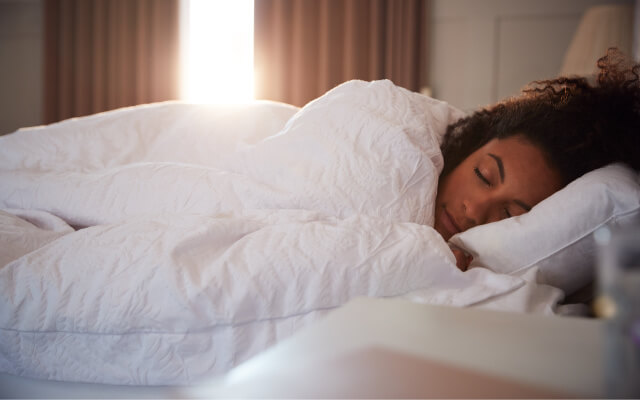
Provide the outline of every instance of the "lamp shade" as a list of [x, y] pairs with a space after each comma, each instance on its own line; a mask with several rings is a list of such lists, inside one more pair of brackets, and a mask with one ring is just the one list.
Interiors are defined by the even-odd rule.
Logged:
[[597, 72], [596, 61], [603, 56], [609, 47], [616, 47], [625, 54], [631, 55], [633, 32], [633, 5], [628, 5], [604, 5], [591, 7], [586, 11], [581, 20], [566, 54], [561, 70], [560, 75], [571, 76], [569, 75], [590, 76]]

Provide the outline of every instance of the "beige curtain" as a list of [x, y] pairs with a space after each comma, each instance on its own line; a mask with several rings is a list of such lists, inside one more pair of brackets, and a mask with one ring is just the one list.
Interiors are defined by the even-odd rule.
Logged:
[[45, 93], [44, 110], [45, 124], [70, 117], [81, 116], [120, 107], [179, 98], [179, 0], [45, 0]]
[[427, 43], [427, 0], [255, 0], [255, 48], [256, 98], [281, 101], [300, 106], [317, 97], [338, 84], [350, 79], [370, 80], [388, 78], [398, 85], [416, 91], [425, 84]]

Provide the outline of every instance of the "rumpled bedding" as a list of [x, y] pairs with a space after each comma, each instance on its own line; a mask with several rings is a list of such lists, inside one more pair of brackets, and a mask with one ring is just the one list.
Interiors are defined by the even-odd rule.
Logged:
[[435, 191], [443, 160], [438, 145], [446, 126], [462, 114], [445, 103], [399, 88], [389, 81], [349, 81], [300, 109], [279, 103], [257, 102], [242, 106], [208, 106], [171, 102], [133, 107], [19, 131], [0, 139], [0, 372], [44, 379], [138, 385], [190, 384], [224, 372], [358, 296], [389, 297], [401, 296], [426, 303], [459, 306], [476, 305], [524, 286], [522, 279], [477, 268], [461, 273], [446, 242], [432, 228]]

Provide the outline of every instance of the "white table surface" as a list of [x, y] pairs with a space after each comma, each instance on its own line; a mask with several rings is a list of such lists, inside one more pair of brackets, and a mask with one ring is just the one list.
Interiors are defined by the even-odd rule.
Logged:
[[[370, 363], [392, 353], [407, 356], [407, 365], [423, 360], [425, 374], [433, 370], [431, 363], [478, 373], [491, 379], [495, 378], [533, 388], [544, 393], [560, 393], [569, 397], [604, 397], [602, 340], [604, 327], [602, 321], [584, 318], [530, 315], [469, 308], [465, 309], [418, 304], [396, 299], [357, 299], [322, 320], [236, 368], [224, 377], [182, 393], [186, 396], [224, 397], [404, 397], [430, 393], [402, 390], [394, 393], [394, 380], [405, 377], [399, 372], [388, 379], [389, 390], [383, 391], [385, 382], [366, 382], [367, 373], [354, 370], [354, 358], [367, 359]], [[379, 380], [382, 368], [367, 375]], [[438, 392], [438, 396], [446, 397], [448, 393]], [[465, 382], [451, 382], [459, 385]]]

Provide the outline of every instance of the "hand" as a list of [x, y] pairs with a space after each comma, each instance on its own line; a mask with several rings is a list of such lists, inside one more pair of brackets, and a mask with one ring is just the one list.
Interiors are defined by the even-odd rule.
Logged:
[[456, 247], [451, 247], [451, 251], [452, 251], [456, 259], [456, 264], [458, 268], [462, 271], [466, 271], [468, 268], [473, 258], [472, 256], [460, 249]]

